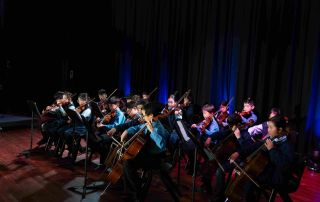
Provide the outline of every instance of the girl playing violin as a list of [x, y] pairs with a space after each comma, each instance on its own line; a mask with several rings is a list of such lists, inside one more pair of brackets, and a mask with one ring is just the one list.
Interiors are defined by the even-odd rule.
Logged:
[[171, 147], [175, 147], [178, 142], [179, 138], [179, 137], [175, 130], [175, 121], [177, 120], [181, 120], [182, 118], [182, 111], [178, 108], [177, 104], [178, 105], [176, 96], [173, 94], [169, 96], [167, 105], [166, 106], [162, 111], [161, 114], [165, 115], [166, 116], [167, 114], [167, 118], [163, 119], [161, 119], [162, 123], [166, 129], [167, 129], [170, 134], [170, 145], [171, 143], [170, 149], [174, 149]]
[[221, 129], [225, 129], [228, 124], [227, 123], [227, 119], [229, 115], [228, 109], [228, 105], [227, 100], [226, 102], [225, 100], [221, 102], [220, 107], [220, 108], [216, 114], [215, 112], [215, 117]]
[[[269, 160], [261, 173], [256, 176], [252, 176], [260, 186], [264, 187], [273, 188], [278, 192], [284, 201], [291, 201], [286, 192], [285, 189], [287, 187], [291, 172], [290, 168], [292, 167], [294, 159], [294, 152], [292, 146], [287, 138], [286, 123], [286, 119], [282, 116], [278, 115], [271, 118], [268, 122], [268, 133], [271, 139], [268, 139], [264, 142], [258, 142], [249, 147], [245, 150], [240, 153], [241, 156], [247, 156], [253, 152], [258, 151]], [[252, 182], [248, 180], [244, 190], [245, 192], [246, 201], [259, 201], [259, 197], [262, 190], [257, 188]], [[264, 143], [266, 150], [259, 150]]]

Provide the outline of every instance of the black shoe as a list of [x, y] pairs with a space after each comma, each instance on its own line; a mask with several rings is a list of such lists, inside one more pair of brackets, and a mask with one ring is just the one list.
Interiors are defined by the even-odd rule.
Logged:
[[136, 198], [132, 197], [132, 195], [126, 194], [122, 194], [121, 197], [123, 201], [128, 202], [142, 202]]
[[187, 169], [186, 172], [187, 175], [189, 175], [193, 176], [194, 172], [194, 170], [192, 169]]
[[209, 202], [223, 202], [227, 199], [223, 196], [212, 196], [209, 200]]
[[196, 192], [205, 193], [209, 194], [210, 196], [212, 194], [212, 190], [211, 186], [201, 185], [201, 186], [195, 189]]
[[37, 146], [38, 144], [39, 146], [47, 143], [47, 138], [42, 138], [41, 140], [37, 142]]

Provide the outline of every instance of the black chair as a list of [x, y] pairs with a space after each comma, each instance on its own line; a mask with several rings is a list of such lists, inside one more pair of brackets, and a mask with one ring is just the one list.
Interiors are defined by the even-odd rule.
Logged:
[[275, 190], [273, 190], [271, 196], [269, 200], [270, 202], [274, 202], [277, 194], [279, 194], [283, 201], [287, 202], [292, 201], [292, 200], [289, 195], [289, 194], [297, 191], [299, 187], [306, 165], [306, 160], [301, 154], [297, 153], [295, 155], [295, 162], [293, 166], [292, 167], [293, 169], [291, 174], [287, 185], [284, 190], [279, 191]]
[[[81, 147], [81, 138], [86, 138], [86, 135], [90, 136], [93, 133], [92, 126], [94, 120], [93, 117], [88, 121], [86, 121], [86, 119], [80, 115], [80, 117], [73, 112], [73, 110], [69, 110], [67, 109], [66, 111], [69, 116], [74, 118], [72, 119], [74, 120], [79, 119], [78, 122], [82, 122], [85, 126], [88, 132], [88, 134], [78, 134], [78, 132], [74, 131], [72, 137], [73, 142], [72, 147], [73, 148], [69, 148], [69, 152], [71, 152], [71, 158], [73, 163], [75, 163], [77, 157]], [[56, 152], [57, 156], [61, 158], [64, 151], [65, 150], [66, 140], [64, 137], [59, 137], [57, 145], [57, 149]], [[75, 127], [75, 122], [72, 123], [73, 127]], [[88, 144], [88, 142], [85, 143]]]

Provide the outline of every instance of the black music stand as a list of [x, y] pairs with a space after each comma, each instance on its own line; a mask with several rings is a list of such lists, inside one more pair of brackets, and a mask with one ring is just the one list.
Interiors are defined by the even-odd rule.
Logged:
[[95, 102], [91, 102], [90, 104], [92, 111], [93, 115], [97, 117], [103, 117], [104, 116], [97, 103]]
[[[82, 199], [85, 199], [86, 195], [87, 183], [87, 168], [88, 150], [88, 130], [85, 135], [86, 141], [86, 145], [85, 154], [86, 152], [85, 158], [85, 162], [84, 169], [85, 169], [84, 173], [85, 173], [84, 177], [84, 181], [83, 186], [77, 186], [68, 188], [68, 189], [82, 194]], [[85, 120], [83, 118], [77, 111], [66, 108], [65, 111], [69, 117], [70, 118], [71, 118], [73, 126], [73, 133], [75, 136], [75, 127], [77, 122], [80, 123], [87, 125], [85, 124], [87, 124]], [[80, 188], [82, 188], [82, 192], [76, 190]]]
[[33, 141], [34, 131], [35, 117], [37, 116], [39, 119], [41, 116], [41, 115], [37, 106], [36, 102], [31, 100], [27, 100], [27, 104], [29, 109], [31, 112], [31, 118], [32, 116], [31, 123], [31, 127], [30, 125], [31, 130], [30, 139], [30, 148], [27, 150], [25, 150], [18, 154], [18, 156], [22, 156], [22, 155], [26, 157], [26, 158], [30, 157], [31, 153], [32, 153]]
[[205, 156], [206, 155], [210, 162], [213, 158], [214, 160], [213, 154], [205, 148], [204, 148], [199, 140], [194, 134], [191, 130], [187, 129], [187, 134], [190, 139], [194, 144], [195, 148], [194, 153], [194, 167], [192, 179], [192, 202], [194, 202], [195, 198], [195, 185], [196, 175], [197, 169], [196, 171], [197, 165], [197, 161], [198, 151], [202, 152]]
[[178, 152], [178, 168], [177, 185], [179, 188], [180, 184], [180, 174], [181, 174], [180, 170], [181, 164], [181, 155], [182, 145], [187, 145], [188, 147], [192, 147], [193, 150], [194, 146], [195, 145], [190, 145], [190, 141], [191, 143], [192, 141], [188, 135], [188, 131], [185, 123], [181, 120], [176, 120], [174, 124], [175, 129], [179, 137]]

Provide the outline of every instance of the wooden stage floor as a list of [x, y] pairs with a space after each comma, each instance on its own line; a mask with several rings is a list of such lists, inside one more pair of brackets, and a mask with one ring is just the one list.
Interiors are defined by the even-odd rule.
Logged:
[[[70, 187], [80, 187], [83, 185], [84, 173], [84, 165], [80, 163], [72, 167], [68, 161], [55, 158], [40, 150], [31, 154], [28, 159], [23, 156], [17, 157], [20, 152], [30, 147], [30, 129], [26, 128], [12, 129], [0, 132], [0, 202], [13, 202], [17, 201], [30, 202], [42, 202], [81, 201], [81, 194], [70, 190]], [[320, 174], [310, 171], [306, 168], [298, 191], [290, 195], [294, 201], [300, 202], [313, 202], [320, 201]], [[169, 194], [166, 190], [158, 176], [154, 176], [146, 201], [154, 202], [173, 201]], [[87, 190], [86, 198], [82, 201], [121, 201], [121, 191], [116, 186], [107, 191], [105, 195], [100, 196], [102, 190], [91, 192]], [[186, 175], [182, 167], [181, 180], [181, 191], [183, 196], [180, 201], [191, 201], [192, 176]], [[88, 183], [99, 180], [104, 172], [95, 170], [95, 165], [93, 164], [88, 166]], [[209, 201], [205, 193], [196, 193], [196, 201]], [[34, 145], [41, 138], [41, 134], [36, 130], [34, 134]], [[172, 173], [173, 180], [176, 180], [177, 172], [177, 167]], [[201, 183], [197, 178], [197, 186]], [[282, 201], [278, 196], [276, 201]], [[79, 189], [80, 193], [83, 190]]]

